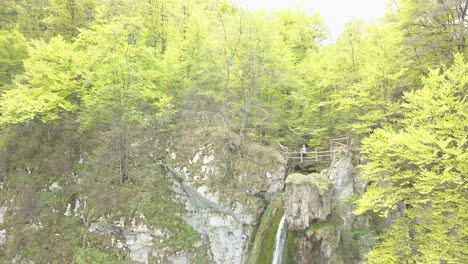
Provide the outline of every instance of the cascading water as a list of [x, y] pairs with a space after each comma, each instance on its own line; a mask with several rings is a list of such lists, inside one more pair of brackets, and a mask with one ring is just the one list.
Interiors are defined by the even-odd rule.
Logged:
[[287, 236], [287, 229], [286, 214], [284, 214], [281, 219], [279, 224], [278, 227], [275, 240], [275, 247], [272, 264], [280, 264], [283, 262], [283, 258], [285, 246], [285, 244]]

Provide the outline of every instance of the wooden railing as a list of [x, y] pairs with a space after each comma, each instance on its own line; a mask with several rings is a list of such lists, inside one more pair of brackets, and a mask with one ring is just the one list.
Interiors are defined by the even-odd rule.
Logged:
[[339, 149], [344, 147], [347, 148], [350, 146], [350, 140], [347, 138], [338, 138], [334, 139], [330, 139], [330, 150], [323, 150], [319, 151], [315, 147], [313, 151], [309, 151], [303, 147], [300, 151], [297, 151], [296, 148], [292, 151], [287, 147], [282, 145], [278, 142], [279, 145], [283, 152], [283, 155], [288, 163], [289, 165], [296, 164], [308, 164], [313, 163], [333, 161], [337, 152], [339, 151]]

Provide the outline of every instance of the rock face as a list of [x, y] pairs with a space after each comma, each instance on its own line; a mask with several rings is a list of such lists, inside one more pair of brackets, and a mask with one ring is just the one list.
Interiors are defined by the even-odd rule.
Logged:
[[[214, 263], [231, 264], [241, 264], [247, 262], [249, 243], [252, 239], [254, 230], [268, 201], [276, 194], [284, 189], [285, 168], [279, 161], [272, 167], [251, 173], [245, 171], [232, 175], [223, 181], [218, 180], [223, 177], [224, 161], [217, 153], [211, 145], [201, 147], [189, 159], [188, 164], [180, 161], [188, 160], [180, 154], [173, 154], [171, 160], [166, 167], [168, 177], [172, 179], [174, 184], [174, 190], [178, 195], [180, 201], [185, 204], [187, 212], [184, 218], [189, 225], [197, 232], [206, 238], [208, 253]], [[257, 155], [266, 159], [271, 160], [269, 155]], [[235, 182], [233, 186], [227, 185], [228, 181]], [[252, 162], [245, 158], [244, 162]]]
[[[359, 172], [353, 164], [352, 153], [345, 151], [341, 151], [340, 156], [331, 167], [320, 174], [303, 175], [299, 174], [288, 175], [286, 182], [288, 223], [290, 231], [295, 231], [296, 250], [294, 259], [295, 263], [332, 263], [336, 264], [345, 263], [362, 263], [365, 255], [376, 242], [376, 227], [364, 217], [357, 217], [353, 215], [353, 206], [348, 199], [357, 194], [361, 194], [365, 188], [366, 182], [359, 180], [357, 176]], [[356, 236], [357, 231], [360, 235]]]
[[[158, 250], [154, 248], [154, 244], [160, 242], [160, 243], [170, 238], [168, 234], [158, 229], [152, 228], [143, 223], [136, 224], [135, 221], [127, 224], [121, 222], [117, 222], [112, 224], [107, 222], [106, 218], [101, 218], [96, 222], [90, 223], [88, 231], [110, 239], [110, 245], [115, 251], [127, 256], [127, 258], [137, 263], [172, 263], [176, 264], [191, 263], [195, 256], [184, 252], [180, 252], [174, 255], [169, 248], [162, 248]], [[207, 252], [200, 252], [200, 255], [204, 256]], [[194, 247], [200, 247], [203, 245], [194, 245]]]
[[[338, 206], [342, 200], [352, 197], [354, 194], [354, 180], [356, 175], [356, 171], [354, 166], [352, 163], [352, 159], [351, 155], [345, 155], [339, 159], [331, 168], [329, 176], [330, 181], [332, 182], [335, 188], [333, 196], [332, 205]], [[341, 204], [339, 210], [337, 210], [337, 214], [342, 221], [342, 226], [346, 229], [351, 229], [354, 218], [352, 211], [353, 209], [351, 203], [345, 203]]]
[[[179, 213], [185, 221], [196, 232], [201, 235], [201, 240], [187, 247], [195, 248], [194, 253], [187, 253], [182, 250], [175, 252], [169, 247], [159, 245], [167, 245], [171, 238], [164, 230], [148, 224], [144, 216], [126, 222], [122, 219], [116, 221], [104, 216], [93, 222], [88, 223], [88, 231], [107, 239], [114, 252], [118, 252], [126, 258], [139, 263], [166, 263], [185, 264], [194, 263], [196, 259], [205, 263], [242, 264], [247, 262], [249, 243], [252, 239], [253, 233], [265, 207], [272, 197], [284, 189], [285, 167], [280, 159], [269, 163], [269, 168], [254, 172], [244, 169], [226, 179], [225, 161], [213, 145], [209, 144], [198, 148], [195, 152], [188, 153], [183, 149], [166, 150], [166, 161], [161, 164], [176, 196], [177, 200], [184, 205], [186, 210]], [[63, 214], [68, 217], [83, 217], [82, 211], [86, 208], [86, 198], [78, 197], [73, 204], [69, 203], [66, 210]], [[277, 159], [273, 155], [265, 155], [266, 151], [254, 155], [269, 161]], [[252, 161], [246, 158], [240, 164], [247, 167], [251, 165]]]
[[8, 208], [4, 206], [0, 207], [0, 247], [3, 246], [3, 245], [5, 242], [7, 234], [5, 229], [2, 229], [2, 226], [4, 222], [4, 216]]
[[[193, 227], [195, 231], [207, 237], [209, 250], [212, 257], [213, 262], [230, 264], [245, 263], [247, 259], [248, 249], [248, 244], [252, 237], [255, 225], [257, 225], [262, 211], [264, 207], [264, 201], [255, 196], [250, 196], [240, 201], [226, 199], [219, 197], [219, 193], [213, 193], [209, 192], [206, 186], [201, 186], [196, 189], [192, 187], [190, 182], [182, 175], [173, 171], [178, 180], [176, 185], [181, 198], [186, 205], [187, 213], [185, 218], [187, 223]], [[282, 166], [277, 173], [285, 172]]]
[[[59, 221], [68, 221], [74, 225], [69, 230], [77, 231], [90, 246], [81, 248], [79, 253], [85, 256], [95, 254], [101, 258], [125, 260], [141, 263], [208, 263], [239, 264], [246, 263], [250, 242], [265, 207], [274, 196], [284, 190], [285, 160], [272, 149], [246, 140], [241, 148], [233, 149], [225, 143], [224, 130], [220, 136], [215, 130], [212, 137], [205, 139], [206, 133], [196, 133], [184, 130], [181, 137], [173, 135], [163, 141], [149, 139], [143, 143], [131, 143], [132, 162], [131, 177], [125, 184], [116, 184], [113, 166], [101, 165], [101, 159], [107, 159], [107, 154], [93, 160], [79, 162], [69, 174], [57, 175], [40, 183], [40, 203], [31, 205], [38, 217], [43, 212], [49, 216], [48, 222], [33, 221], [28, 227], [45, 236], [58, 236]], [[9, 225], [2, 224], [6, 207], [1, 207], [4, 201], [0, 199], [0, 262], [3, 262], [3, 248], [8, 248], [13, 232]], [[68, 258], [73, 259], [75, 252], [74, 248], [63, 246], [71, 251]], [[13, 203], [7, 207], [13, 216], [16, 208]], [[16, 191], [12, 190], [11, 194], [14, 199]], [[18, 259], [26, 258], [20, 254]], [[47, 232], [51, 228], [55, 233]]]
[[198, 232], [207, 236], [209, 241], [209, 248], [215, 263], [244, 263], [247, 252], [247, 244], [252, 234], [253, 228], [231, 216], [218, 212], [200, 211], [189, 213], [187, 217], [187, 222]]
[[129, 256], [131, 260], [143, 263], [149, 263], [148, 259], [149, 255], [152, 251], [153, 241], [154, 238], [152, 233], [146, 225], [142, 224], [126, 232], [124, 236], [126, 245], [130, 252]]
[[305, 231], [306, 229], [312, 221], [317, 219], [325, 221], [330, 213], [330, 207], [333, 189], [333, 185], [325, 176], [314, 173], [309, 175], [295, 174], [289, 175], [286, 182], [287, 186], [287, 198], [286, 211], [289, 230], [296, 231]]

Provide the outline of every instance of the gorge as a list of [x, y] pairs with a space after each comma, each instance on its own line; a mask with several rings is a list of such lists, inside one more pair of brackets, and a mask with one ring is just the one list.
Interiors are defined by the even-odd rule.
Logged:
[[[193, 146], [193, 151], [187, 151], [187, 146], [174, 145], [166, 149], [165, 158], [157, 160], [176, 200], [184, 206], [178, 210], [177, 216], [182, 220], [175, 231], [180, 232], [179, 228], [188, 228], [186, 249], [174, 250], [169, 241], [178, 239], [169, 227], [175, 223], [156, 222], [150, 218], [151, 212], [139, 210], [132, 213], [133, 217], [117, 212], [97, 215], [90, 197], [79, 195], [62, 205], [52, 205], [51, 214], [63, 217], [83, 227], [86, 236], [106, 243], [108, 251], [124, 256], [133, 261], [140, 263], [193, 263], [199, 261], [206, 263], [260, 263], [309, 263], [313, 259], [320, 263], [344, 263], [343, 259], [359, 264], [375, 240], [375, 232], [371, 223], [353, 216], [350, 198], [364, 189], [364, 184], [357, 179], [358, 171], [353, 164], [353, 154], [346, 149], [336, 150], [336, 159], [331, 166], [320, 173], [303, 174], [299, 173], [287, 173], [286, 161], [277, 150], [252, 145], [248, 156], [238, 160], [245, 170], [231, 176], [237, 183], [232, 185], [229, 179], [218, 181], [226, 163], [229, 159], [213, 138], [210, 144]], [[53, 182], [40, 192], [44, 195], [59, 193], [66, 188], [77, 188], [86, 177], [77, 173], [76, 179], [68, 183]], [[14, 210], [15, 197], [2, 208], [2, 221], [6, 212]], [[41, 220], [32, 224], [31, 228], [40, 231], [46, 228]], [[2, 245], [8, 245], [8, 229], [2, 229]], [[162, 199], [152, 205], [160, 208]], [[181, 134], [179, 141], [184, 139]]]
[[468, 263], [468, 104], [468, 1], [440, 0], [390, 0], [385, 16], [371, 24], [351, 19], [333, 43], [325, 42], [329, 32], [320, 14], [295, 8], [275, 12], [246, 10], [225, 0], [0, 0], [0, 263], [31, 264], [132, 264], [136, 263], [215, 264], [325, 263], [329, 264], [434, 263]]

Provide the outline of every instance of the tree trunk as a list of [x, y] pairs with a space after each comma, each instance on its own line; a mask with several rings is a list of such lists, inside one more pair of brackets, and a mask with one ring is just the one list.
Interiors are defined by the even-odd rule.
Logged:
[[118, 146], [119, 160], [119, 164], [120, 184], [123, 184], [128, 178], [129, 177], [128, 172], [128, 158], [127, 141], [126, 129], [121, 130], [122, 128], [123, 127], [119, 127]]

